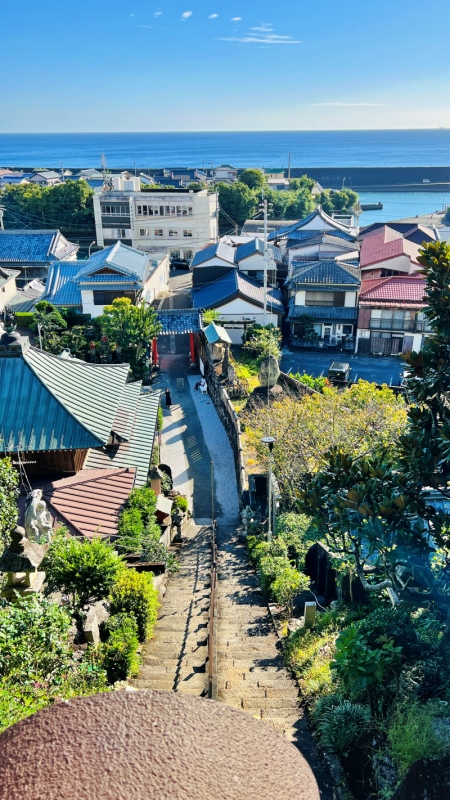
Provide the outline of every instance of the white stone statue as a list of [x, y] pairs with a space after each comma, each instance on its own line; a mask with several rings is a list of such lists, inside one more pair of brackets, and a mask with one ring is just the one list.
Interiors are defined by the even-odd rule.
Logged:
[[52, 521], [51, 516], [46, 506], [46, 502], [42, 498], [42, 490], [36, 489], [27, 494], [25, 509], [25, 527], [26, 533], [30, 541], [38, 541], [42, 536], [46, 537], [48, 542], [51, 543], [52, 533]]

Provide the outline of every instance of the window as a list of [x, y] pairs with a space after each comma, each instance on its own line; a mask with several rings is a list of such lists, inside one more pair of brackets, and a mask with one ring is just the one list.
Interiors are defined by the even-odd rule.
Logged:
[[94, 305], [108, 305], [112, 304], [113, 300], [119, 298], [123, 297], [127, 297], [134, 301], [135, 299], [135, 293], [128, 291], [97, 291], [93, 290]]
[[122, 215], [129, 216], [129, 207], [126, 205], [101, 205], [101, 213], [104, 215], [111, 215], [124, 216]]
[[191, 216], [193, 215], [193, 207], [191, 206], [192, 207], [188, 207], [188, 215]]
[[151, 207], [152, 211], [152, 215], [157, 216], [159, 216], [159, 208], [158, 206], [155, 206]]
[[407, 310], [381, 309], [372, 309], [371, 316], [370, 327], [382, 330], [403, 331], [414, 330], [415, 326], [414, 311]]
[[137, 214], [138, 216], [142, 215], [142, 207], [141, 205], [137, 205]]
[[171, 206], [170, 209], [170, 214], [171, 216], [175, 216], [176, 214], [176, 206]]
[[190, 229], [184, 229], [183, 232], [183, 237], [186, 238], [192, 238], [193, 236], [193, 231]]
[[164, 206], [159, 206], [159, 210], [160, 216], [163, 216], [164, 214]]
[[154, 229], [154, 236], [157, 237], [164, 237], [164, 230], [162, 229]]
[[169, 229], [169, 237], [172, 238], [178, 238], [179, 236], [179, 231], [175, 229]]
[[305, 306], [321, 306], [344, 307], [345, 303], [345, 292], [335, 292], [313, 291], [306, 291], [305, 296]]
[[188, 214], [187, 207], [182, 207], [182, 216], [187, 216]]
[[171, 250], [170, 253], [171, 257], [175, 259], [180, 259], [181, 255], [181, 251], [178, 249], [176, 250]]
[[353, 331], [353, 326], [351, 325], [343, 325], [342, 327], [342, 331], [343, 335], [352, 335]]
[[177, 216], [181, 216], [181, 211], [182, 213], [181, 206], [178, 206], [176, 207], [177, 211]]
[[165, 215], [168, 216], [170, 215], [170, 206], [165, 206]]
[[139, 231], [139, 235], [142, 237], [150, 236], [150, 229], [142, 229], [142, 227]]
[[191, 260], [193, 257], [193, 251], [189, 249], [187, 251], [186, 248], [183, 252], [184, 256], [184, 259], [189, 260]]

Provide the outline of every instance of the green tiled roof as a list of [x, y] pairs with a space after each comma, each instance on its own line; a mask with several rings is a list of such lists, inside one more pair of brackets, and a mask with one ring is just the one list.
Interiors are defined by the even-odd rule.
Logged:
[[85, 463], [85, 469], [110, 468], [114, 469], [129, 466], [136, 467], [135, 486], [145, 485], [149, 469], [152, 453], [157, 422], [157, 413], [160, 400], [160, 392], [154, 392], [147, 395], [141, 395], [138, 402], [131, 432], [129, 436], [129, 440], [118, 445], [108, 445], [100, 449], [90, 450]]
[[127, 379], [129, 365], [104, 365], [90, 364], [74, 359], [64, 359], [36, 349], [30, 347], [14, 357], [0, 357], [0, 452], [73, 449], [83, 449], [102, 446], [108, 441]]

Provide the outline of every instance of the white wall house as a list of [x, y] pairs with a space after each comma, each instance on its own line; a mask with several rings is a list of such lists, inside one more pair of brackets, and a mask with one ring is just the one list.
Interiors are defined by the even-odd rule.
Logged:
[[119, 190], [97, 191], [94, 195], [94, 207], [97, 241], [100, 246], [106, 246], [118, 241], [149, 253], [167, 253], [173, 258], [191, 259], [196, 251], [217, 240], [218, 234], [218, 202], [217, 195], [203, 190], [180, 189], [176, 190], [159, 189], [144, 191], [126, 188]]
[[20, 275], [20, 271], [0, 267], [0, 312], [4, 310], [5, 306], [9, 306], [9, 301], [17, 294], [16, 277]]

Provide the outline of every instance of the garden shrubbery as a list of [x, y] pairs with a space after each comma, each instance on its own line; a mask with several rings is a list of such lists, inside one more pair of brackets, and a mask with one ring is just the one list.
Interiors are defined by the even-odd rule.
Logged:
[[123, 613], [133, 617], [136, 622], [139, 641], [143, 642], [147, 637], [151, 636], [157, 617], [159, 605], [158, 592], [153, 583], [153, 573], [140, 573], [133, 569], [129, 569], [119, 574], [109, 597], [109, 609], [112, 616]]
[[138, 625], [134, 616], [124, 613], [119, 613], [110, 616], [104, 628], [106, 640], [101, 646], [101, 660], [107, 676], [108, 682], [112, 684], [137, 674], [139, 666], [139, 660], [137, 654], [139, 644], [138, 635]]

